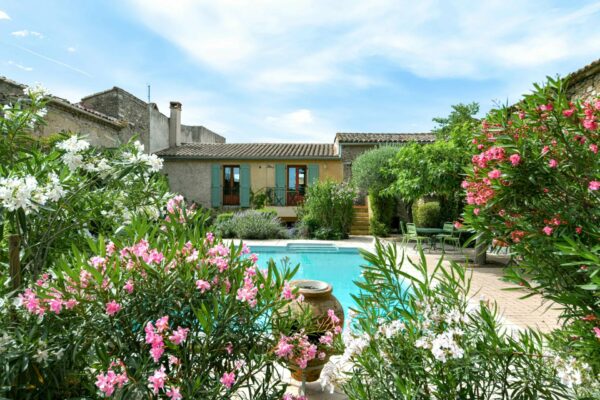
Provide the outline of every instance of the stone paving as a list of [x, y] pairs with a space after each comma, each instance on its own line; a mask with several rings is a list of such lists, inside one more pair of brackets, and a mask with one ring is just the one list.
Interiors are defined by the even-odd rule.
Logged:
[[[558, 327], [558, 321], [559, 311], [556, 305], [548, 302], [543, 302], [540, 296], [533, 296], [526, 299], [520, 299], [527, 293], [524, 289], [506, 291], [515, 285], [502, 280], [502, 269], [508, 260], [507, 256], [488, 254], [488, 264], [481, 266], [473, 266], [468, 263], [473, 254], [472, 249], [465, 249], [464, 254], [457, 251], [447, 251], [444, 255], [444, 266], [452, 260], [466, 264], [468, 269], [472, 274], [472, 294], [474, 299], [479, 300], [482, 296], [485, 299], [497, 302], [503, 323], [508, 329], [517, 329], [536, 328], [546, 332]], [[333, 243], [340, 247], [355, 247], [373, 251], [374, 239], [369, 236], [353, 236], [349, 239], [342, 241], [308, 241], [310, 244], [321, 243]], [[319, 382], [306, 385], [306, 393], [309, 400], [335, 400], [348, 399], [345, 395], [337, 391], [332, 394], [322, 391]], [[256, 245], [283, 246], [289, 243], [299, 243], [307, 241], [298, 240], [270, 240], [264, 241], [249, 240], [245, 241], [249, 246]], [[429, 251], [425, 253], [428, 266], [435, 266], [442, 256], [441, 251]], [[297, 395], [301, 383], [289, 378], [290, 386], [287, 391]], [[418, 253], [410, 246], [405, 249], [405, 255], [414, 260], [418, 259]], [[402, 246], [397, 242], [399, 254], [402, 250]], [[409, 271], [412, 266], [406, 265]]]

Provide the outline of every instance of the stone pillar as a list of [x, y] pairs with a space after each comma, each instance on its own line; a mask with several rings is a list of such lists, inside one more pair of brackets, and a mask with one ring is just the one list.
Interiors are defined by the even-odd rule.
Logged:
[[182, 106], [180, 102], [172, 101], [170, 104], [169, 132], [169, 147], [173, 147], [181, 145], [181, 110]]

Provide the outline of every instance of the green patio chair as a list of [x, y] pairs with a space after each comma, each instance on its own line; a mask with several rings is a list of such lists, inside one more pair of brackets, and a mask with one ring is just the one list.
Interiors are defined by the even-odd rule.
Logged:
[[452, 243], [455, 248], [460, 248], [462, 253], [462, 247], [460, 247], [460, 237], [455, 234], [455, 229], [454, 224], [450, 222], [446, 222], [443, 226], [443, 233], [435, 236], [435, 239], [441, 242], [442, 246], [442, 251], [445, 251], [445, 246], [446, 242]]
[[429, 238], [425, 236], [420, 236], [418, 235], [416, 227], [414, 223], [407, 223], [406, 226], [406, 232], [404, 235], [405, 244], [408, 244], [408, 242], [412, 241], [416, 242], [413, 248], [414, 250], [417, 246], [422, 247], [422, 242], [426, 242]]

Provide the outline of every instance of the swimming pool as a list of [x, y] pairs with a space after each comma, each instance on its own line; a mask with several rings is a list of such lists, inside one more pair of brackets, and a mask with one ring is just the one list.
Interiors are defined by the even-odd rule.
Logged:
[[343, 306], [345, 314], [348, 315], [348, 308], [355, 304], [350, 294], [358, 294], [358, 289], [353, 282], [361, 277], [362, 267], [365, 263], [357, 248], [344, 248], [329, 244], [312, 244], [289, 244], [285, 246], [251, 246], [252, 252], [258, 254], [259, 258], [258, 263], [261, 268], [266, 268], [269, 260], [273, 259], [279, 268], [282, 264], [281, 260], [287, 257], [292, 268], [300, 263], [300, 268], [293, 279], [312, 279], [324, 281], [333, 286], [333, 293]]

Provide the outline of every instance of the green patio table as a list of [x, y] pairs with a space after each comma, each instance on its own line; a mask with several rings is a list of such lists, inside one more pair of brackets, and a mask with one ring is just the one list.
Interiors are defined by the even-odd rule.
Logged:
[[441, 228], [434, 228], [418, 227], [416, 228], [417, 234], [425, 236], [429, 236], [429, 245], [430, 243], [429, 249], [431, 250], [435, 250], [435, 249], [436, 242], [435, 235], [444, 233], [444, 230]]

